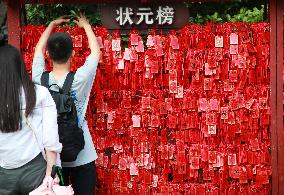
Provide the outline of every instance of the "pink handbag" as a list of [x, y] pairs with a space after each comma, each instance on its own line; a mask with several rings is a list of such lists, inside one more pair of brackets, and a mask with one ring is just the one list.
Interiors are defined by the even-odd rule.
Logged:
[[[74, 192], [72, 187], [70, 186], [61, 186], [55, 183], [56, 182], [51, 182], [52, 183], [50, 187], [48, 184], [49, 182], [47, 182], [48, 179], [45, 179], [41, 185], [36, 189], [28, 194], [31, 195], [74, 195]], [[49, 179], [54, 180], [51, 177]]]
[[[74, 191], [70, 184], [70, 186], [60, 186], [59, 183], [59, 178], [54, 176], [56, 175], [56, 166], [53, 166], [51, 176], [45, 178], [40, 186], [28, 194], [31, 195], [74, 195]], [[40, 148], [41, 148], [37, 138], [36, 135], [35, 131], [31, 124], [26, 117], [24, 113], [23, 115], [23, 118], [27, 124], [32, 130], [34, 134], [34, 136]], [[46, 155], [44, 149], [42, 151], [43, 156], [46, 157]]]
[[29, 193], [29, 195], [74, 195], [74, 192], [72, 187], [70, 186], [60, 186], [59, 183], [59, 178], [55, 176], [56, 174], [56, 170], [57, 170], [56, 166], [53, 166], [51, 176], [45, 177], [41, 185], [36, 189]]

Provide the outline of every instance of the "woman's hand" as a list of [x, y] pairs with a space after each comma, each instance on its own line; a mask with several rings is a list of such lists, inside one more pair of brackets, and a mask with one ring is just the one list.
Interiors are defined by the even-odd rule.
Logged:
[[46, 188], [51, 189], [52, 189], [52, 188], [54, 184], [54, 179], [50, 176], [46, 175], [43, 181], [43, 184]]

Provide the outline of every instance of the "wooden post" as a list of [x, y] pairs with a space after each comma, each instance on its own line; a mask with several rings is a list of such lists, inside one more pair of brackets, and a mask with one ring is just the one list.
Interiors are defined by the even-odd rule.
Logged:
[[270, 40], [270, 77], [271, 95], [270, 99], [271, 105], [271, 122], [270, 126], [271, 134], [271, 147], [272, 169], [272, 194], [275, 195], [279, 194], [279, 188], [278, 167], [278, 141], [277, 137], [278, 137], [276, 117], [277, 115], [277, 88], [276, 90], [277, 82], [277, 78], [276, 74], [277, 70], [277, 37], [276, 39], [277, 31], [277, 0], [270, 0], [270, 23], [271, 27]]
[[282, 0], [277, 0], [277, 37], [276, 35], [277, 43], [277, 57], [276, 78], [277, 78], [275, 87], [276, 89], [277, 98], [276, 102], [277, 106], [276, 117], [277, 128], [278, 140], [278, 163], [279, 185], [279, 194], [284, 194], [284, 141], [283, 120], [283, 19], [284, 5], [284, 1]]
[[7, 4], [7, 14], [8, 32], [9, 44], [10, 44], [20, 49], [21, 39], [21, 5], [19, 1], [17, 0], [13, 1], [8, 1]]
[[270, 59], [271, 81], [271, 119], [272, 155], [272, 194], [284, 194], [284, 142], [283, 119], [283, 21], [284, 5], [284, 1], [280, 0], [270, 0], [270, 22], [271, 26], [270, 45]]

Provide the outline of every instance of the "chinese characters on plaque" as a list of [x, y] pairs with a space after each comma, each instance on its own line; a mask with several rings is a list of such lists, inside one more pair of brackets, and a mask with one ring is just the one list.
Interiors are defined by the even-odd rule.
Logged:
[[143, 22], [148, 25], [153, 25], [154, 23], [160, 25], [171, 25], [173, 24], [175, 15], [174, 8], [169, 6], [159, 6], [156, 11], [150, 7], [141, 7], [137, 9], [137, 13], [133, 8], [129, 7], [119, 7], [116, 11], [116, 20], [119, 24], [120, 26], [131, 25], [139, 25], [143, 23]]

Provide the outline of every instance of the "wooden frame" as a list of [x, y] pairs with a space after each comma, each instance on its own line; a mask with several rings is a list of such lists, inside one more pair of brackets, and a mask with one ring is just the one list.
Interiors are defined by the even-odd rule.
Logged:
[[278, 144], [276, 127], [277, 127], [276, 117], [277, 113], [276, 94], [276, 86], [277, 82], [276, 75], [277, 70], [276, 69], [277, 54], [276, 52], [277, 46], [276, 48], [277, 43], [276, 36], [277, 32], [276, 31], [277, 11], [277, 6], [276, 1], [278, 0], [271, 0], [270, 3], [270, 20], [271, 24], [270, 43], [270, 64], [273, 64], [270, 67], [271, 72], [270, 73], [271, 96], [270, 98], [271, 104], [271, 122], [270, 126], [271, 130], [271, 140], [272, 144], [271, 147], [272, 169], [272, 194], [279, 194], [279, 184], [278, 173], [279, 175], [278, 168], [278, 151], [277, 146]]
[[279, 190], [279, 194], [284, 194], [284, 141], [283, 120], [283, 21], [284, 5], [284, 1], [282, 0], [278, 0], [277, 3], [277, 23], [276, 27], [277, 31], [276, 37], [277, 41], [277, 46], [276, 51], [277, 55], [276, 70], [276, 119], [278, 139], [278, 168]]
[[280, 0], [270, 0], [270, 22], [271, 26], [270, 43], [270, 63], [271, 77], [270, 81], [271, 85], [271, 131], [272, 146], [271, 147], [272, 157], [272, 194], [284, 194], [284, 145], [283, 122], [283, 21], [284, 5], [284, 1]]
[[[173, 1], [171, 0], [79, 0], [81, 1], [71, 0], [22, 0], [22, 2], [24, 1], [25, 4], [47, 4], [54, 3], [52, 4], [60, 3], [64, 3], [66, 4], [71, 3], [75, 4], [79, 2], [82, 3], [133, 3], [131, 4], [140, 3], [173, 3]], [[198, 2], [202, 1], [207, 2], [228, 2], [232, 0], [190, 0], [190, 2]], [[182, 3], [186, 1], [187, 0], [175, 0], [174, 3]], [[13, 1], [15, 0], [11, 0], [9, 1]]]
[[[270, 0], [270, 4], [269, 8], [271, 29], [270, 40], [270, 63], [271, 77], [270, 81], [271, 87], [271, 138], [272, 146], [271, 144], [272, 167], [272, 194], [277, 194], [284, 195], [284, 142], [283, 119], [283, 24], [284, 2], [283, 0]], [[20, 49], [21, 37], [21, 8], [27, 3], [78, 3], [78, 1], [74, 0], [6, 0], [8, 7], [8, 27], [9, 43]], [[130, 3], [147, 3], [151, 0], [80, 0], [80, 3]], [[198, 1], [209, 2], [215, 0], [190, 0], [193, 1]], [[167, 2], [167, 0], [155, 0], [155, 3], [163, 2]], [[177, 0], [174, 2], [184, 2], [184, 0]], [[224, 0], [220, 0], [216, 2], [224, 2]], [[24, 4], [19, 3], [24, 1]]]

